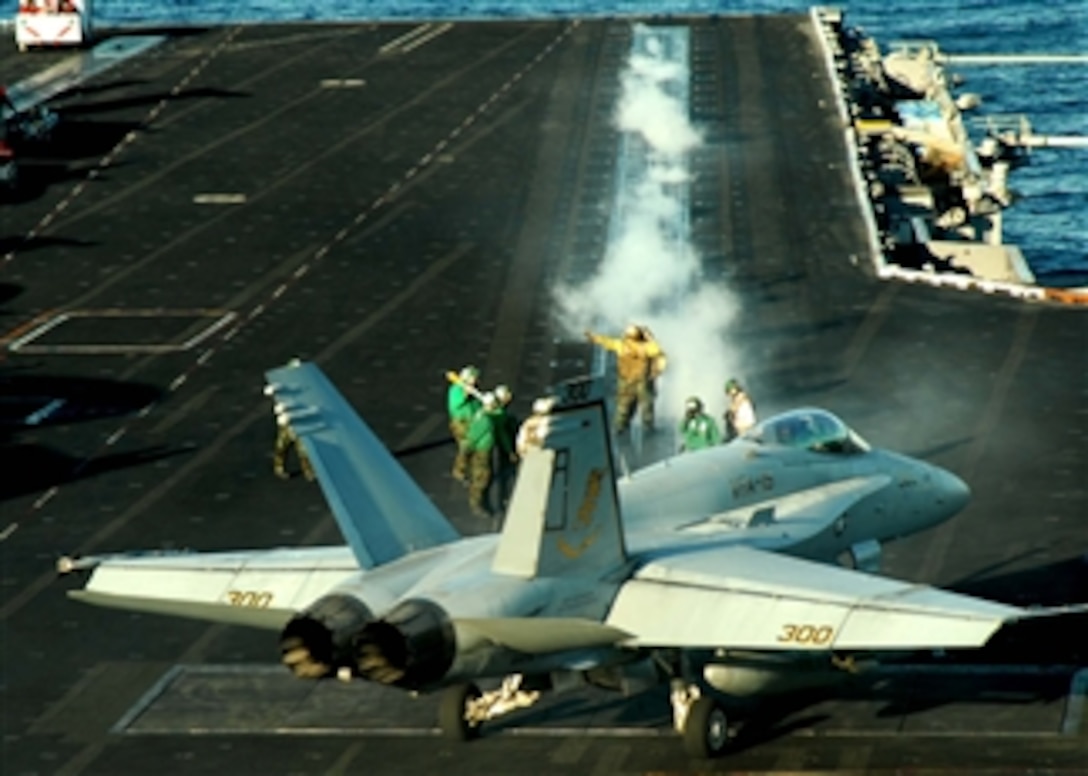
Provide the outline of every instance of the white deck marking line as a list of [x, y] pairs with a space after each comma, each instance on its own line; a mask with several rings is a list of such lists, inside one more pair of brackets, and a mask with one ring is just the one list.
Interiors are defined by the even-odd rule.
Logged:
[[[128, 310], [113, 308], [105, 310], [70, 310], [52, 317], [10, 343], [7, 349], [28, 354], [101, 354], [124, 353], [164, 353], [190, 350], [234, 320], [237, 316], [233, 311], [201, 309], [190, 310], [152, 309], [136, 309]], [[33, 341], [40, 338], [62, 324], [77, 318], [91, 319], [98, 318], [212, 318], [216, 319], [188, 339], [179, 343], [168, 342], [164, 344], [120, 343], [87, 345], [79, 344], [33, 345]]]
[[404, 34], [383, 45], [378, 49], [380, 53], [390, 53], [398, 49], [403, 45], [424, 34], [430, 29], [431, 23], [423, 23]]
[[325, 78], [318, 83], [322, 88], [331, 89], [358, 88], [366, 85], [365, 79], [357, 78]]
[[111, 733], [125, 732], [127, 727], [131, 725], [138, 717], [144, 713], [159, 696], [163, 694], [170, 684], [185, 671], [186, 666], [178, 664], [171, 668], [135, 702], [110, 729]]
[[193, 204], [213, 204], [217, 205], [238, 204], [244, 204], [247, 200], [247, 195], [243, 193], [216, 193], [202, 193], [194, 195], [193, 200]]
[[453, 25], [449, 23], [445, 23], [434, 30], [419, 38], [408, 45], [402, 47], [399, 53], [407, 53], [433, 40], [449, 31]]

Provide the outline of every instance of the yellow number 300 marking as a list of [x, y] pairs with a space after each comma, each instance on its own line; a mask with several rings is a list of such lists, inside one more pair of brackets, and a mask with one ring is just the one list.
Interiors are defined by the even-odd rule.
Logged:
[[252, 608], [267, 608], [271, 603], [273, 596], [271, 592], [265, 591], [256, 591], [228, 590], [226, 594], [228, 602], [231, 606], [247, 607]]
[[829, 643], [834, 635], [834, 630], [831, 625], [791, 624], [782, 624], [782, 630], [778, 636], [777, 641], [783, 643], [822, 645]]

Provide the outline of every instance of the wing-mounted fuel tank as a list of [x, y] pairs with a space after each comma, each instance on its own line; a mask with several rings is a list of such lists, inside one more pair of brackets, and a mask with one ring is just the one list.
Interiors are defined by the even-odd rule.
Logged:
[[725, 659], [716, 659], [704, 665], [703, 674], [708, 684], [718, 691], [737, 698], [776, 695], [803, 691], [832, 686], [846, 680], [857, 667], [853, 662], [840, 663], [828, 655], [809, 655], [796, 653], [779, 655], [765, 654], [733, 655]]

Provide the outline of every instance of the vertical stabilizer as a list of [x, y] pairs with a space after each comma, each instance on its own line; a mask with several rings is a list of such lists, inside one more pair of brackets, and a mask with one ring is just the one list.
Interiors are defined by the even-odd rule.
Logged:
[[529, 578], [578, 575], [602, 577], [627, 561], [612, 459], [602, 380], [586, 378], [561, 384], [557, 404], [543, 421], [537, 444], [523, 457], [493, 567], [494, 572]]
[[340, 528], [361, 567], [368, 568], [390, 562], [410, 552], [450, 542], [459, 536], [456, 531], [315, 364], [293, 362], [287, 366], [267, 372], [268, 392], [274, 397], [276, 416], [284, 415], [306, 451], [327, 501]]

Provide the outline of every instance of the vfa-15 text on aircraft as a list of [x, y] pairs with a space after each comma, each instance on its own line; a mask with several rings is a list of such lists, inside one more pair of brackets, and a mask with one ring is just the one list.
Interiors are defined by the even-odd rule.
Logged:
[[[445, 688], [438, 712], [443, 733], [459, 739], [474, 736], [483, 722], [535, 701], [543, 689], [590, 683], [628, 691], [669, 680], [675, 724], [692, 754], [717, 755], [731, 740], [728, 697], [790, 687], [815, 669], [832, 673], [849, 658], [918, 650], [980, 647], [1005, 624], [1054, 611], [1027, 610], [890, 579], [828, 563], [850, 553], [859, 567], [873, 568], [881, 543], [936, 525], [962, 509], [970, 495], [963, 481], [935, 466], [870, 447], [836, 417], [821, 410], [799, 410], [769, 419], [728, 445], [678, 456], [615, 481], [602, 381], [588, 379], [561, 384], [535, 446], [523, 459], [502, 533], [461, 538], [315, 364], [295, 362], [267, 373], [268, 391], [301, 439], [348, 547], [275, 549], [225, 553], [127, 554], [61, 560], [62, 569], [94, 568], [86, 587], [69, 594], [89, 603], [279, 630], [282, 660], [299, 678], [356, 677], [421, 693]], [[481, 694], [476, 681], [502, 678], [495, 689]]]

